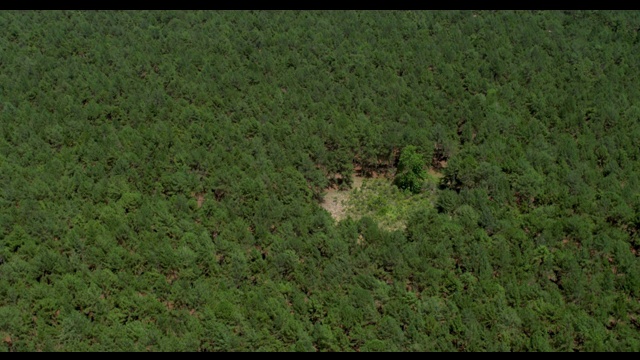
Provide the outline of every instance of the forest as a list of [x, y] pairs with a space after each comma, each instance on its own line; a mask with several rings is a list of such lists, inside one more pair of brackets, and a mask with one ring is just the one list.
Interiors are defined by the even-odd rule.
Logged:
[[[0, 14], [0, 129], [0, 351], [7, 352], [255, 352], [539, 352], [640, 352], [640, 11], [184, 11], [4, 11]], [[365, 187], [358, 197], [371, 211], [337, 220], [321, 206], [329, 190], [345, 193], [354, 187], [354, 175], [388, 184]], [[393, 201], [401, 227], [382, 224], [380, 205]], [[373, 202], [370, 191], [386, 191]]]

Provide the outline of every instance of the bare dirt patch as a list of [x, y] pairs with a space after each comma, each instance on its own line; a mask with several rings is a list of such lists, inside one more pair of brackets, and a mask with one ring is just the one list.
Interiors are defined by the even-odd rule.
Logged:
[[327, 191], [323, 201], [320, 205], [331, 214], [332, 217], [337, 221], [343, 220], [346, 216], [346, 209], [349, 198], [352, 191], [361, 187], [364, 177], [360, 176], [352, 176], [352, 188], [348, 190], [340, 190], [331, 188], [326, 190]]
[[[407, 193], [397, 188], [393, 183], [395, 169], [369, 169], [365, 171], [359, 166], [354, 166], [354, 172], [351, 176], [352, 182], [351, 188], [347, 190], [339, 190], [335, 182], [332, 187], [325, 189], [324, 199], [319, 205], [323, 208], [338, 222], [350, 217], [356, 220], [364, 216], [368, 216], [377, 223], [380, 228], [390, 231], [403, 230], [406, 226], [406, 222], [410, 214], [420, 208], [433, 206], [438, 185], [444, 176], [442, 169], [447, 167], [446, 159], [437, 159], [434, 164], [426, 169], [428, 174], [424, 180], [422, 191], [418, 194]], [[357, 243], [362, 246], [364, 239], [358, 239]]]
[[[365, 215], [369, 216], [378, 222], [381, 227], [391, 231], [405, 228], [406, 217], [412, 208], [432, 203], [431, 199], [437, 185], [444, 176], [440, 170], [432, 167], [428, 168], [428, 175], [424, 185], [426, 190], [420, 196], [404, 194], [393, 185], [393, 172], [379, 172], [371, 171], [365, 176], [359, 167], [356, 167], [352, 179], [352, 187], [347, 190], [340, 190], [335, 186], [327, 189], [323, 201], [319, 204], [338, 222], [350, 217], [357, 219]], [[441, 166], [446, 168], [446, 162], [442, 160]]]
[[197, 203], [197, 207], [200, 208], [203, 204], [205, 200], [205, 194], [201, 192], [202, 193], [193, 193], [192, 191], [191, 195], [196, 199]]

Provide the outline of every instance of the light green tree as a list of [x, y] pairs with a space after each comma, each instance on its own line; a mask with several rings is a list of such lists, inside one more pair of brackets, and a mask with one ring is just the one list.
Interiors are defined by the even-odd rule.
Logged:
[[416, 152], [416, 147], [412, 145], [409, 145], [402, 150], [395, 179], [395, 183], [400, 189], [409, 190], [414, 193], [419, 193], [422, 188], [422, 184], [426, 177], [426, 172], [423, 167], [425, 162], [422, 156]]

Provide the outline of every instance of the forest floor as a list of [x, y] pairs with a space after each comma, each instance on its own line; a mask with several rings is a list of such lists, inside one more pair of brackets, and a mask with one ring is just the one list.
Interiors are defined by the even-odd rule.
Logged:
[[361, 176], [358, 172], [352, 175], [352, 187], [347, 190], [340, 190], [333, 188], [326, 189], [324, 200], [320, 205], [331, 214], [336, 221], [342, 221], [348, 217], [358, 219], [366, 215], [375, 220], [381, 227], [391, 231], [404, 229], [409, 214], [417, 208], [424, 206], [432, 206], [437, 185], [442, 177], [440, 172], [430, 168], [424, 186], [425, 191], [419, 194], [412, 194], [399, 190], [393, 183], [392, 177], [387, 174], [376, 174], [370, 177]]
[[363, 183], [364, 177], [357, 175], [353, 175], [352, 188], [348, 190], [340, 190], [333, 188], [326, 189], [326, 194], [323, 201], [320, 205], [331, 214], [331, 215], [336, 221], [340, 221], [346, 218], [346, 209], [350, 196], [354, 189], [359, 189]]

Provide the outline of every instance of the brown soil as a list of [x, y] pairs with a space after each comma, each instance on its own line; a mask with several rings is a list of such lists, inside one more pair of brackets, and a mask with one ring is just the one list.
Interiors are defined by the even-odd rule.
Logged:
[[196, 198], [197, 203], [197, 207], [199, 208], [203, 205], [205, 198], [204, 193], [191, 193], [192, 196]]
[[[352, 191], [361, 187], [364, 179], [362, 168], [357, 164], [354, 168], [354, 173], [352, 176], [352, 187], [348, 190], [339, 190], [335, 187], [325, 188], [326, 194], [323, 201], [320, 205], [331, 214], [331, 215], [336, 221], [340, 221], [346, 218], [346, 206]], [[393, 179], [393, 172], [389, 171], [382, 171], [380, 172], [372, 171], [367, 178], [380, 178]], [[441, 172], [430, 166], [428, 170], [429, 175], [439, 179], [444, 176]], [[439, 165], [442, 169], [447, 166], [447, 161], [440, 161]], [[337, 177], [341, 176], [337, 173]]]
[[360, 176], [353, 176], [352, 189], [344, 191], [339, 190], [331, 188], [332, 189], [326, 189], [326, 194], [323, 201], [320, 205], [331, 214], [332, 217], [338, 221], [343, 220], [346, 216], [346, 204], [349, 198], [350, 194], [353, 189], [360, 188], [362, 184], [364, 178]]

